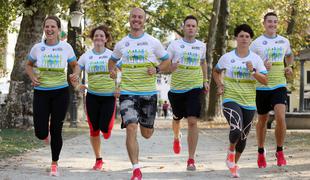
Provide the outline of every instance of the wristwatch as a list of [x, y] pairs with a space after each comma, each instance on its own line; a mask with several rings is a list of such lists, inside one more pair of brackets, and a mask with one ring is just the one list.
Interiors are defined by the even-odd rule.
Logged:
[[250, 71], [251, 75], [254, 75], [256, 73], [256, 69], [254, 67], [252, 71]]
[[157, 75], [160, 71], [160, 68], [157, 66], [155, 66], [156, 72]]

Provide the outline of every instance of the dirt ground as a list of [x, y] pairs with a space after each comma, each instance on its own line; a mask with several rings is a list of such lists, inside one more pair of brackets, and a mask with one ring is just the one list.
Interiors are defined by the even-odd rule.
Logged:
[[[20, 156], [2, 160], [0, 162], [0, 180], [31, 180], [54, 179], [77, 180], [116, 179], [130, 179], [131, 173], [131, 165], [128, 159], [127, 152], [125, 146], [125, 131], [120, 129], [117, 123], [109, 140], [102, 140], [102, 155], [105, 163], [102, 171], [93, 171], [91, 168], [94, 162], [94, 155], [90, 145], [88, 133], [84, 133], [72, 139], [65, 140], [60, 158], [59, 165], [61, 173], [61, 177], [49, 177], [48, 172], [51, 159], [50, 148], [42, 144], [42, 148], [28, 152]], [[171, 120], [158, 120], [156, 123], [156, 129], [152, 138], [148, 140], [143, 139], [140, 134], [138, 137], [140, 148], [140, 162], [142, 166], [143, 179], [148, 180], [156, 180], [163, 179], [172, 180], [189, 179], [193, 180], [204, 179], [231, 179], [224, 162], [226, 155], [226, 148], [228, 141], [228, 130], [225, 122], [211, 123], [199, 123], [200, 130], [199, 143], [196, 152], [197, 172], [186, 172], [187, 148], [187, 137], [186, 122], [183, 122], [182, 136], [182, 151], [180, 155], [175, 155], [172, 150], [172, 132], [170, 128]], [[263, 169], [258, 169], [256, 163], [257, 150], [254, 127], [248, 137], [248, 144], [239, 162], [241, 179], [310, 179], [310, 130], [288, 130], [287, 134], [285, 150], [288, 162], [287, 167], [277, 167], [274, 154], [275, 150], [273, 130], [268, 130], [266, 146], [267, 150], [267, 168]]]

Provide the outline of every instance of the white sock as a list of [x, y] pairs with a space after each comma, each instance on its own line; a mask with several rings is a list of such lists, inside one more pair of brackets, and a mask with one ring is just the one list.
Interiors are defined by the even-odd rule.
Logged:
[[140, 166], [137, 162], [137, 164], [133, 164], [133, 170], [140, 168]]

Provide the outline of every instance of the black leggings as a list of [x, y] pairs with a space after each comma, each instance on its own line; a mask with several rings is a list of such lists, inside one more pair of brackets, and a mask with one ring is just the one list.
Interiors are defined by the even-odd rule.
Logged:
[[69, 93], [68, 88], [61, 88], [63, 89], [51, 90], [34, 90], [33, 109], [34, 128], [36, 137], [42, 140], [48, 137], [48, 132], [50, 132], [51, 139], [50, 143], [52, 155], [52, 161], [58, 161], [63, 142], [62, 139], [62, 131], [63, 123], [66, 115], [69, 99]]
[[248, 110], [243, 108], [236, 103], [234, 102], [228, 102], [223, 104], [223, 112], [225, 117], [230, 125], [230, 129], [229, 138], [230, 143], [233, 144], [237, 143], [235, 148], [237, 152], [242, 153], [244, 149], [245, 149], [247, 136], [250, 131], [252, 124], [253, 119], [255, 112], [255, 110]]
[[113, 118], [114, 120], [115, 112], [115, 97], [113, 96], [99, 96], [88, 93], [87, 92], [86, 99], [86, 106], [89, 123], [90, 129], [90, 135], [93, 136], [98, 136], [99, 134], [99, 130], [104, 133], [108, 133], [110, 127], [112, 126], [111, 121], [114, 123]]

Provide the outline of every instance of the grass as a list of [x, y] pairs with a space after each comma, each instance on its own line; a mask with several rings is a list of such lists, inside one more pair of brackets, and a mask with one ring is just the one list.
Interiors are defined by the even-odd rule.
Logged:
[[[7, 158], [12, 156], [19, 155], [32, 149], [33, 149], [46, 146], [45, 143], [35, 137], [33, 129], [2, 129], [0, 132], [0, 159]], [[65, 124], [63, 130], [63, 138], [65, 139], [69, 139], [81, 134], [86, 133], [88, 128], [84, 126], [80, 128], [69, 128], [67, 124]]]

